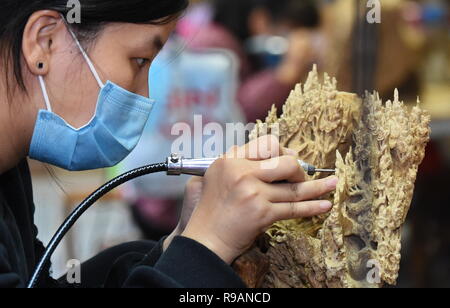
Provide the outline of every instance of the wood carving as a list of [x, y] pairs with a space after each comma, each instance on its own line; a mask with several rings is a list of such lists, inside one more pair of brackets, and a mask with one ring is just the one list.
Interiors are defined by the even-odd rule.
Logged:
[[396, 91], [394, 100], [383, 104], [377, 93], [367, 94], [365, 99], [360, 99], [356, 95], [337, 91], [337, 81], [326, 75], [321, 82], [315, 67], [304, 86], [298, 84], [288, 99], [283, 109], [283, 115], [278, 119], [276, 109], [271, 110], [265, 122], [259, 122], [251, 136], [253, 138], [270, 133], [278, 133], [283, 146], [296, 150], [300, 158], [314, 165], [325, 168], [336, 168], [339, 179], [338, 187], [334, 195], [325, 196], [334, 202], [334, 208], [327, 216], [280, 222], [270, 228], [258, 244], [249, 252], [235, 262], [234, 267], [250, 287], [380, 287], [386, 284], [395, 285], [399, 270], [402, 227], [410, 206], [418, 167], [423, 159], [430, 132], [430, 116], [418, 106], [407, 108], [400, 100]]

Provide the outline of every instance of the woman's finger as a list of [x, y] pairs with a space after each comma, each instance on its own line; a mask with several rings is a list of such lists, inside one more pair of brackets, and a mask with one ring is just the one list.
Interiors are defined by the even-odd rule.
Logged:
[[273, 135], [266, 135], [251, 141], [247, 144], [241, 147], [233, 147], [225, 156], [228, 158], [235, 158], [253, 160], [257, 161], [260, 160], [264, 160], [279, 156], [283, 154], [284, 149], [280, 145], [279, 141], [277, 137]]
[[263, 184], [264, 186], [263, 190], [268, 201], [275, 202], [296, 202], [315, 199], [319, 198], [319, 197], [336, 189], [338, 178], [333, 176], [327, 178], [313, 181], [309, 181], [298, 183]]
[[271, 205], [272, 209], [271, 208], [272, 213], [271, 217], [274, 222], [285, 220], [302, 218], [307, 217], [311, 217], [326, 213], [332, 208], [332, 202], [325, 200], [320, 200], [316, 201], [295, 202], [279, 203], [274, 203]]
[[298, 156], [298, 151], [288, 148], [284, 147], [282, 147], [282, 155], [288, 155], [296, 157]]
[[264, 182], [269, 183], [284, 181], [287, 181], [293, 183], [297, 183], [305, 181], [306, 177], [306, 174], [296, 158], [292, 156], [281, 156], [266, 160], [257, 162], [257, 167], [254, 172], [255, 176]]

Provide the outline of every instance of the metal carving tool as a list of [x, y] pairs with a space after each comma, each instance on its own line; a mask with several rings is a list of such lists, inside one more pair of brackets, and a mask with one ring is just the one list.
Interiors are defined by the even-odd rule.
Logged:
[[[168, 168], [167, 175], [179, 175], [186, 174], [184, 175], [204, 176], [207, 170], [217, 159], [217, 158], [186, 159], [181, 156], [176, 154], [172, 154], [167, 160]], [[324, 173], [335, 173], [335, 169], [324, 169], [318, 168], [301, 160], [297, 160], [306, 173], [311, 176], [321, 172]]]

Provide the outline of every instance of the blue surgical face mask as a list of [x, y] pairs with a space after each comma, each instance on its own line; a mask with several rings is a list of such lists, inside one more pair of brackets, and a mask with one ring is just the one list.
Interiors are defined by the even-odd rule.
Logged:
[[39, 75], [39, 80], [47, 109], [39, 111], [36, 122], [29, 153], [30, 158], [57, 166], [72, 171], [78, 171], [95, 169], [114, 166], [124, 159], [136, 146], [139, 141], [154, 105], [154, 100], [132, 93], [109, 81], [104, 86], [92, 62], [84, 50], [73, 32], [69, 29], [76, 43], [101, 89], [99, 95], [95, 114], [88, 124], [78, 129], [74, 128], [58, 115], [53, 113], [43, 77]]

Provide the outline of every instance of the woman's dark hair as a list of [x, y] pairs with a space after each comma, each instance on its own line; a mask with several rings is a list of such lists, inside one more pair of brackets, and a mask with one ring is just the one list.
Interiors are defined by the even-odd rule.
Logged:
[[214, 10], [215, 12], [214, 21], [228, 29], [234, 35], [242, 41], [245, 41], [250, 35], [248, 22], [250, 14], [253, 10], [261, 8], [267, 11], [274, 22], [285, 22], [296, 27], [301, 27], [314, 28], [320, 25], [320, 16], [317, 5], [315, 0], [214, 0]]
[[[187, 7], [189, 3], [188, 0], [80, 0], [81, 7], [81, 23], [77, 24], [71, 24], [71, 28], [77, 33], [81, 42], [85, 42], [94, 39], [96, 34], [100, 31], [105, 24], [113, 22], [120, 22], [142, 24], [166, 24], [177, 18]], [[0, 57], [3, 57], [3, 61], [0, 65], [5, 71], [8, 77], [12, 68], [16, 80], [21, 89], [26, 90], [21, 71], [21, 53], [23, 34], [24, 30], [29, 18], [34, 12], [42, 10], [51, 10], [59, 12], [65, 16], [72, 10], [68, 0], [0, 0]]]

